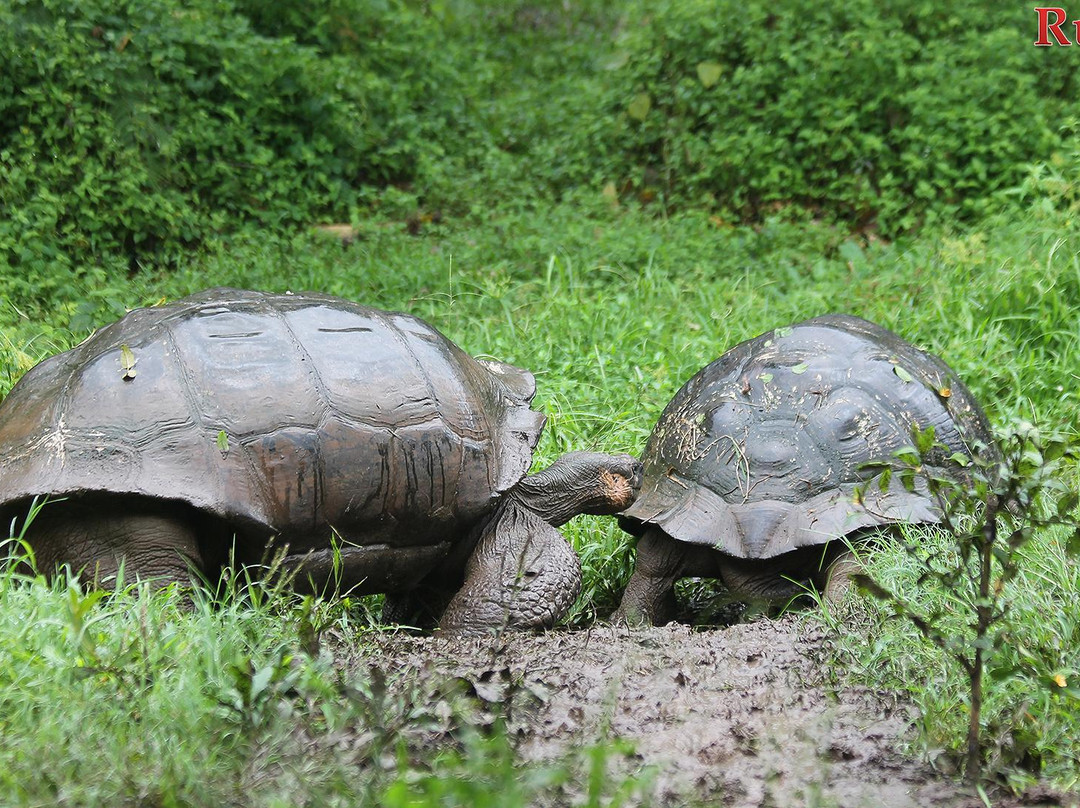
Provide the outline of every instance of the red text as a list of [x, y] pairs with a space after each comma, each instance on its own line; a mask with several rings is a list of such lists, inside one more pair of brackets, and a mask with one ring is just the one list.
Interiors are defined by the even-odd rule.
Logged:
[[[1067, 19], [1065, 9], [1058, 7], [1035, 7], [1035, 11], [1038, 18], [1038, 37], [1034, 44], [1040, 47], [1049, 47], [1053, 45], [1051, 38], [1060, 46], [1071, 46], [1074, 42], [1061, 30]], [[1080, 41], [1080, 20], [1073, 20], [1072, 25], [1076, 31], [1076, 37]]]

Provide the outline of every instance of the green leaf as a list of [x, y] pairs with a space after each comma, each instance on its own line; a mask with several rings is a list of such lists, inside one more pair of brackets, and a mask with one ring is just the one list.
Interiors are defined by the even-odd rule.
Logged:
[[808, 363], [802, 362], [790, 368], [791, 372], [798, 375], [805, 373], [808, 368]]
[[603, 64], [603, 69], [612, 71], [620, 69], [630, 62], [630, 56], [629, 52], [623, 51], [615, 54]]
[[908, 371], [899, 365], [894, 365], [893, 370], [895, 374], [905, 383], [910, 383], [914, 381], [914, 379]]
[[849, 240], [842, 243], [838, 249], [839, 256], [846, 262], [857, 265], [865, 263], [865, 253], [857, 242]]
[[900, 461], [906, 465], [913, 467], [920, 465], [920, 457], [917, 451], [914, 447], [902, 447], [894, 452], [894, 456]]
[[951, 454], [947, 459], [952, 462], [962, 467], [966, 467], [971, 463], [971, 459], [967, 454], [958, 451]]
[[1056, 510], [1058, 517], [1064, 517], [1075, 509], [1080, 502], [1080, 494], [1074, 491], [1067, 491], [1057, 502]]
[[135, 365], [137, 360], [130, 348], [127, 344], [121, 344], [120, 348], [121, 352], [121, 356], [122, 378], [126, 381], [134, 379], [136, 375]]
[[1066, 441], [1056, 439], [1048, 441], [1043, 453], [1044, 457], [1047, 462], [1051, 462], [1059, 459], [1064, 456], [1069, 447]]
[[1002, 682], [1011, 678], [1022, 672], [1023, 668], [1018, 663], [991, 668], [988, 672], [989, 677], [996, 682]]
[[718, 81], [723, 71], [722, 65], [718, 63], [709, 61], [704, 61], [697, 64], [696, 69], [699, 80], [704, 88], [709, 88], [715, 85]]
[[229, 442], [227, 434], [224, 430], [220, 430], [217, 436], [216, 443], [217, 447], [223, 454], [229, 452]]
[[917, 450], [920, 455], [924, 456], [933, 448], [935, 437], [935, 430], [932, 424], [924, 430], [920, 430], [916, 426], [913, 431], [913, 436], [915, 440]]
[[892, 469], [887, 467], [883, 470], [879, 480], [879, 490], [882, 492], [886, 492], [892, 479]]
[[639, 121], [644, 121], [650, 111], [651, 105], [651, 98], [648, 93], [643, 92], [636, 95], [627, 108], [627, 112], [630, 117]]
[[913, 470], [905, 470], [900, 476], [901, 483], [907, 492], [914, 493], [916, 488], [915, 479], [915, 475]]
[[254, 703], [262, 693], [267, 690], [276, 671], [274, 666], [268, 664], [255, 672], [251, 679], [251, 699]]
[[1071, 555], [1080, 556], [1080, 526], [1077, 526], [1072, 534], [1069, 538], [1066, 544], [1066, 550]]
[[774, 377], [772, 373], [766, 373], [759, 374], [759, 379], [765, 384], [770, 383]]

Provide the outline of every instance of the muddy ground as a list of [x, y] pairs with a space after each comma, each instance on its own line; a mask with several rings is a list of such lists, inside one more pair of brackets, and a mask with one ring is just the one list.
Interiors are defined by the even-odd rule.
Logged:
[[[656, 805], [763, 806], [809, 806], [915, 808], [980, 806], [984, 804], [946, 773], [902, 752], [914, 735], [911, 708], [889, 695], [825, 684], [822, 634], [791, 617], [774, 621], [765, 619], [720, 630], [694, 631], [679, 625], [634, 631], [602, 625], [583, 631], [477, 639], [387, 635], [350, 663], [358, 667], [380, 659], [394, 688], [412, 687], [417, 698], [429, 698], [448, 681], [464, 683], [476, 703], [486, 704], [508, 721], [522, 758], [535, 761], [565, 760], [577, 749], [618, 739], [629, 742], [633, 752], [612, 758], [609, 772], [618, 778], [644, 773], [648, 786], [634, 800]], [[1033, 793], [1022, 799], [995, 797], [994, 806], [1056, 805], [1060, 799]], [[565, 794], [552, 802], [574, 801]]]

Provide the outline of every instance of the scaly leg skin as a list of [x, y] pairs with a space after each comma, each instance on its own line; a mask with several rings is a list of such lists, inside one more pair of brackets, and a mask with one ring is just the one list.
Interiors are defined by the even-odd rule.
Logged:
[[114, 587], [122, 561], [126, 580], [150, 580], [157, 589], [174, 582], [190, 585], [193, 569], [205, 572], [195, 529], [179, 509], [156, 503], [88, 503], [58, 502], [47, 506], [39, 513], [28, 531], [28, 539], [34, 550], [39, 570], [49, 575], [64, 565], [87, 583], [99, 587]]
[[488, 525], [466, 567], [465, 582], [449, 604], [440, 622], [440, 629], [457, 633], [474, 634], [507, 629], [534, 629], [551, 627], [569, 610], [580, 592], [581, 574], [577, 556], [560, 533], [530, 510], [514, 500], [509, 500], [502, 505]]
[[579, 559], [556, 528], [578, 514], [616, 514], [631, 505], [641, 483], [641, 465], [633, 456], [571, 451], [537, 474], [529, 475], [504, 495], [503, 501], [482, 534], [465, 568], [465, 583], [451, 601], [440, 622], [440, 629], [474, 633], [486, 630], [549, 628], [565, 615], [579, 595], [581, 579]]
[[690, 546], [675, 541], [658, 527], [650, 527], [638, 541], [634, 570], [625, 590], [619, 607], [611, 617], [611, 623], [631, 625], [663, 625], [674, 619], [676, 608], [674, 585], [678, 579], [687, 575], [687, 552]]

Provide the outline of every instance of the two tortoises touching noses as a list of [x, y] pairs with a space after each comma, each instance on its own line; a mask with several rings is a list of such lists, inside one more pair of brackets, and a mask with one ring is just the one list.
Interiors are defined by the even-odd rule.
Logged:
[[[30, 369], [0, 405], [0, 519], [17, 528], [35, 498], [50, 497], [25, 534], [43, 573], [63, 566], [103, 585], [115, 578], [122, 563], [126, 577], [187, 582], [194, 571], [210, 579], [227, 563], [258, 564], [275, 548], [300, 589], [386, 593], [386, 617], [460, 631], [551, 627], [567, 613], [580, 589], [580, 563], [557, 528], [578, 514], [616, 514], [639, 539], [637, 565], [616, 617], [629, 622], [663, 622], [671, 617], [674, 581], [683, 575], [716, 576], [737, 591], [783, 597], [800, 577], [822, 584], [821, 551], [828, 541], [870, 524], [936, 519], [925, 496], [889, 491], [860, 506], [850, 497], [865, 461], [885, 458], [908, 441], [912, 424], [935, 425], [938, 439], [961, 451], [972, 436], [992, 446], [985, 418], [948, 366], [877, 326], [846, 315], [820, 318], [740, 344], [691, 379], [663, 413], [640, 463], [630, 455], [570, 452], [539, 473], [527, 474], [545, 417], [528, 406], [536, 390], [532, 374], [507, 364], [472, 358], [424, 321], [319, 294], [280, 295], [216, 288], [166, 306], [135, 310], [77, 346]], [[945, 380], [951, 386], [948, 401], [933, 392]]]

